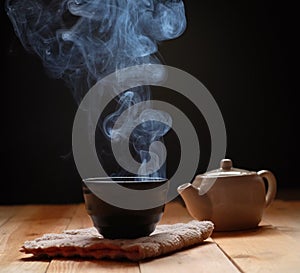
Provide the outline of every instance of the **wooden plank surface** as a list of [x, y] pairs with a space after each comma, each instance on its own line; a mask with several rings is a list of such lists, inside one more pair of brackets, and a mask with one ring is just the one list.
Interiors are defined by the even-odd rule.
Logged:
[[273, 225], [278, 230], [289, 236], [300, 244], [300, 201], [288, 201], [290, 202], [280, 200], [276, 200], [272, 206], [272, 207], [266, 209], [266, 211], [263, 217], [264, 222]]
[[[0, 273], [6, 273], [10, 272], [61, 273], [70, 272], [74, 273], [83, 272], [91, 272], [150, 273], [170, 272], [174, 273], [183, 272], [269, 272], [299, 272], [300, 266], [300, 236], [300, 201], [293, 201], [289, 202], [277, 200], [266, 211], [259, 227], [253, 230], [234, 232], [214, 232], [212, 238], [208, 239], [204, 244], [162, 257], [137, 263], [122, 261], [113, 261], [105, 260], [101, 261], [74, 259], [64, 259], [42, 260], [32, 259], [18, 250], [25, 241], [33, 239], [45, 233], [58, 233], [66, 229], [73, 229], [91, 227], [92, 223], [86, 212], [84, 204], [64, 205], [37, 205], [15, 206], [0, 206]], [[166, 207], [164, 215], [159, 224], [170, 224], [180, 222], [187, 222], [192, 219], [181, 202], [170, 202]]]
[[245, 231], [231, 232], [214, 232], [212, 238], [233, 261], [237, 265], [244, 271], [249, 273], [256, 272], [292, 272], [300, 272], [300, 246], [299, 237], [300, 227], [299, 223], [300, 219], [300, 201], [288, 202], [277, 200], [266, 211], [262, 221], [257, 229]]
[[76, 209], [74, 214], [70, 222], [67, 227], [67, 229], [78, 229], [92, 227], [93, 225], [93, 224], [89, 216], [86, 211], [85, 205], [83, 204], [78, 204], [80, 205], [76, 205]]
[[45, 233], [60, 232], [66, 228], [74, 214], [75, 210], [75, 207], [70, 205], [62, 206], [55, 205], [51, 206], [42, 206], [19, 206], [17, 210], [15, 211], [13, 216], [0, 227], [0, 273], [32, 272], [37, 273], [42, 272], [46, 272], [50, 261], [39, 261], [28, 259], [27, 256], [19, 251], [24, 241], [33, 239], [41, 236]]
[[82, 260], [78, 259], [70, 260], [58, 259], [54, 259], [50, 264], [48, 270], [47, 268], [47, 273], [100, 273], [98, 272], [105, 273], [140, 273], [138, 264], [130, 262], [125, 261], [119, 262], [103, 260]]
[[0, 206], [0, 226], [1, 226], [12, 217], [14, 216], [20, 207], [18, 206]]

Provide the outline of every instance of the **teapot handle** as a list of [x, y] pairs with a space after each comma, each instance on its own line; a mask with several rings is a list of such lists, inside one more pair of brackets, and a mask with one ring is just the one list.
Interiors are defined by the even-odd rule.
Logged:
[[277, 189], [277, 182], [275, 177], [273, 173], [267, 170], [262, 170], [256, 173], [263, 178], [265, 178], [268, 184], [268, 189], [266, 195], [266, 207], [267, 207], [271, 204], [274, 199], [276, 195]]

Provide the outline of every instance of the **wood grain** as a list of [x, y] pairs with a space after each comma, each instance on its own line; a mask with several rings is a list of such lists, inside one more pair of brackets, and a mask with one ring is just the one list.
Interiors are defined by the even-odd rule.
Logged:
[[173, 224], [179, 222], [184, 222], [184, 223], [188, 222], [193, 219], [187, 211], [183, 204], [177, 201], [172, 201], [174, 202], [171, 202], [166, 205], [164, 213], [160, 222], [158, 223], [161, 224]]
[[[0, 206], [0, 273], [14, 272], [55, 273], [101, 272], [108, 273], [118, 272], [123, 273], [134, 273], [201, 272], [250, 272], [275, 272], [299, 272], [300, 264], [300, 236], [300, 201], [292, 201], [288, 202], [277, 200], [265, 212], [263, 219], [258, 228], [246, 231], [232, 232], [214, 232], [211, 238], [201, 245], [162, 257], [137, 263], [123, 261], [63, 259], [44, 260], [32, 259], [19, 250], [24, 241], [33, 239], [45, 233], [58, 233], [66, 229], [86, 228], [92, 226], [92, 222], [86, 212], [84, 204], [64, 205], [44, 205]], [[180, 222], [187, 222], [192, 219], [181, 202], [173, 201], [166, 205], [164, 214], [159, 224], [170, 224]]]
[[0, 206], [0, 227], [7, 221], [16, 214], [16, 212], [21, 208], [18, 206]]
[[79, 259], [70, 260], [56, 259], [51, 262], [49, 267], [46, 273], [100, 273], [98, 272], [105, 273], [140, 273], [139, 269], [138, 264], [125, 261], [121, 262], [110, 261], [86, 260], [77, 260]]
[[294, 241], [298, 241], [300, 245], [300, 201], [290, 201], [288, 202], [280, 200], [276, 200], [272, 205], [272, 207], [268, 208], [265, 213], [263, 217], [264, 222], [272, 225], [273, 227], [292, 238]]
[[[284, 204], [280, 201], [276, 201], [272, 205], [266, 212], [263, 220], [258, 228], [246, 231], [230, 232], [215, 232], [212, 237], [213, 239], [232, 260], [245, 272], [270, 272], [274, 273], [289, 272], [299, 272], [300, 266], [300, 250], [299, 237], [295, 235], [299, 233], [299, 210], [298, 210], [300, 202]], [[284, 213], [280, 213], [281, 207], [284, 207]]]
[[45, 233], [56, 232], [60, 232], [66, 228], [70, 221], [75, 211], [75, 206], [33, 206], [21, 206], [15, 211], [13, 216], [0, 227], [0, 273], [17, 272], [33, 272], [37, 273], [42, 272], [46, 272], [50, 261], [34, 261], [28, 260], [27, 256], [19, 251], [20, 248], [24, 241], [33, 239], [40, 236]]
[[76, 207], [76, 209], [72, 218], [70, 222], [67, 227], [67, 229], [78, 229], [92, 227], [93, 225], [93, 224], [87, 212], [84, 204], [78, 204]]

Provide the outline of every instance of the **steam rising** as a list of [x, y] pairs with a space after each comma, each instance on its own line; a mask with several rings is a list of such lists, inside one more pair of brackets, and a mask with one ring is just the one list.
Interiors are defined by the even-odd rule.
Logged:
[[[72, 91], [74, 97], [78, 104], [91, 87], [105, 76], [119, 69], [139, 64], [160, 63], [159, 59], [156, 55], [158, 51], [158, 43], [162, 41], [175, 38], [181, 35], [185, 29], [186, 25], [184, 6], [182, 0], [27, 0], [6, 0], [6, 11], [14, 27], [16, 33], [25, 49], [39, 56], [44, 66], [51, 77], [63, 79]], [[131, 138], [132, 145], [141, 162], [147, 160], [147, 150], [151, 142], [161, 139], [170, 128], [170, 117], [165, 113], [151, 109], [150, 102], [148, 108], [137, 111], [127, 111], [128, 116], [120, 121], [118, 119], [124, 110], [138, 102], [150, 100], [150, 88], [146, 86], [128, 90], [118, 97], [118, 106], [115, 112], [108, 114], [100, 125], [103, 134], [111, 141], [119, 141], [128, 135], [127, 128], [132, 128], [132, 124], [140, 124], [142, 119], [146, 121], [137, 127]], [[162, 122], [153, 121], [154, 116]]]

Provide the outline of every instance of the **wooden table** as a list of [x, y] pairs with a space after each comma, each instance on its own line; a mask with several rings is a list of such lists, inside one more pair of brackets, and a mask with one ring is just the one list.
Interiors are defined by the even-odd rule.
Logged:
[[[44, 260], [31, 259], [29, 255], [19, 252], [19, 248], [25, 240], [30, 240], [40, 236], [45, 233], [58, 233], [66, 229], [86, 228], [92, 225], [83, 204], [65, 205], [34, 205], [0, 206], [0, 273], [28, 272], [33, 273], [63, 273], [70, 272], [74, 273], [83, 272], [94, 273], [92, 272], [148, 273], [207, 272], [223, 272], [278, 272], [282, 273], [295, 272], [300, 272], [300, 201], [286, 201], [276, 200], [266, 211], [262, 221], [257, 229], [246, 231], [222, 233], [216, 231], [204, 244], [163, 257], [138, 263], [130, 262], [120, 262], [105, 260], [93, 260], [65, 259], [61, 258]], [[182, 203], [178, 201], [171, 201], [167, 206], [161, 223], [187, 222], [191, 219]]]

